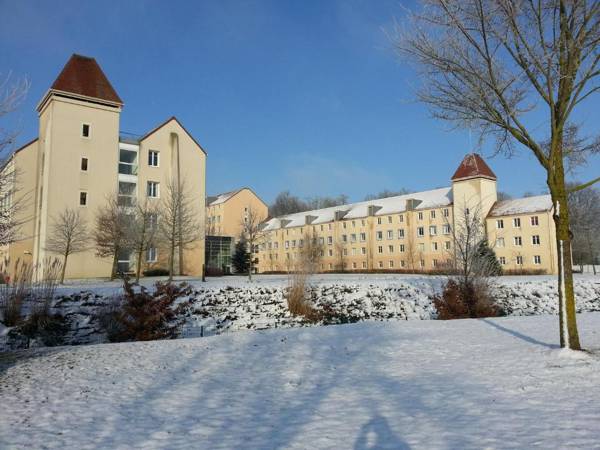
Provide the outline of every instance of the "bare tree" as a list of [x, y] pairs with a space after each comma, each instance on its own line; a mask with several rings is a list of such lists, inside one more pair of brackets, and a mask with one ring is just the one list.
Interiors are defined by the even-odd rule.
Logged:
[[97, 256], [105, 258], [109, 257], [112, 258], [112, 265], [110, 279], [116, 278], [118, 269], [118, 257], [120, 252], [127, 249], [130, 223], [130, 216], [127, 211], [126, 207], [120, 205], [116, 194], [108, 197], [105, 204], [98, 211], [95, 218], [95, 227], [92, 235]]
[[250, 260], [248, 268], [248, 277], [249, 281], [252, 281], [252, 276], [254, 269], [256, 249], [265, 235], [263, 231], [262, 223], [265, 218], [260, 215], [258, 211], [251, 206], [248, 206], [247, 210], [242, 218], [240, 222], [241, 228], [241, 233], [248, 246], [248, 250], [250, 254]]
[[365, 201], [381, 199], [409, 194], [413, 191], [403, 188], [397, 190], [393, 190], [385, 189], [375, 194], [370, 194], [366, 195], [364, 199]]
[[53, 218], [50, 227], [50, 231], [46, 243], [46, 250], [58, 254], [62, 255], [63, 259], [60, 277], [60, 284], [64, 283], [64, 279], [69, 255], [85, 251], [89, 245], [89, 239], [86, 220], [80, 213], [80, 211], [72, 208], [65, 208], [58, 216]]
[[600, 239], [597, 238], [600, 231], [600, 193], [597, 189], [591, 188], [590, 189], [575, 191], [569, 195], [569, 211], [571, 219], [573, 235], [573, 259], [574, 263], [579, 264], [583, 270], [583, 264], [590, 264], [595, 274], [598, 255], [600, 255]]
[[135, 206], [135, 210], [130, 217], [129, 226], [127, 230], [127, 246], [135, 252], [136, 256], [136, 282], [139, 282], [144, 255], [147, 251], [155, 245], [156, 236], [158, 228], [158, 208], [152, 202], [145, 200], [144, 202], [140, 202]]
[[304, 272], [307, 274], [312, 275], [320, 270], [320, 266], [324, 253], [324, 245], [320, 244], [319, 242], [317, 233], [313, 231], [312, 235], [310, 232], [305, 233], [302, 242], [302, 246], [300, 247], [299, 254], [295, 270]]
[[203, 224], [199, 221], [200, 214], [195, 204], [196, 200], [188, 189], [185, 179], [176, 180], [172, 179], [167, 182], [164, 196], [160, 205], [160, 215], [158, 231], [158, 235], [168, 248], [169, 281], [172, 280], [176, 269], [175, 262], [178, 261], [177, 270], [179, 274], [185, 273], [184, 256], [184, 250], [191, 248], [203, 237]]
[[[7, 153], [12, 150], [16, 139], [18, 135], [18, 131], [6, 129], [0, 126], [0, 246], [9, 244], [17, 239], [20, 226], [28, 219], [21, 217], [21, 213], [24, 209], [28, 200], [28, 195], [21, 192], [19, 181], [19, 174], [12, 160], [8, 157]], [[29, 89], [30, 84], [26, 78], [12, 81], [10, 73], [4, 77], [0, 74], [0, 119], [15, 111], [23, 101]]]
[[[598, 79], [600, 75], [600, 2], [583, 0], [421, 0], [424, 10], [410, 15], [409, 26], [400, 32], [396, 42], [399, 53], [416, 63], [421, 70], [423, 87], [418, 93], [419, 99], [430, 106], [434, 116], [463, 127], [476, 128], [480, 133], [481, 140], [490, 137], [496, 138], [497, 150], [512, 153], [516, 142], [530, 150], [545, 170], [547, 183], [554, 206], [559, 275], [560, 346], [580, 349], [576, 320], [571, 257], [571, 240], [565, 171], [573, 156], [567, 131], [572, 124], [573, 113], [581, 103], [599, 90]], [[540, 136], [540, 114], [546, 114], [545, 133]], [[599, 177], [572, 189], [580, 190], [600, 181]], [[583, 163], [586, 153], [578, 151], [576, 159]], [[588, 154], [598, 148], [588, 141]]]
[[335, 241], [334, 246], [334, 252], [337, 259], [336, 269], [340, 271], [345, 271], [346, 267], [347, 253], [347, 248], [346, 243], [340, 239]]

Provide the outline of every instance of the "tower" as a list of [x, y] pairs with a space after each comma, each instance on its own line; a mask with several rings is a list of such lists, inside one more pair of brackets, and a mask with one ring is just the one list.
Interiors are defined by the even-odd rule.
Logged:
[[453, 216], [455, 219], [464, 215], [466, 209], [472, 214], [477, 214], [483, 224], [489, 212], [497, 200], [496, 176], [478, 153], [472, 153], [466, 155], [452, 177], [453, 209]]
[[[119, 120], [123, 103], [94, 58], [73, 54], [37, 107], [39, 118], [39, 142], [37, 154], [34, 218], [34, 229], [33, 262], [40, 265], [46, 256], [45, 245], [52, 219], [68, 208], [77, 209], [91, 228], [98, 208], [105, 203], [107, 197], [116, 193], [119, 144]], [[93, 253], [85, 252], [74, 256], [68, 270], [70, 278], [91, 274], [101, 276], [107, 273], [106, 262], [93, 257]]]

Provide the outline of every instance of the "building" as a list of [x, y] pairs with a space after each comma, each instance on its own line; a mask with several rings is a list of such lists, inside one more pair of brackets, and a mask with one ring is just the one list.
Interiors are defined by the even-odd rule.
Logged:
[[[199, 225], [205, 223], [205, 172], [206, 152], [176, 118], [172, 117], [142, 136], [123, 135], [120, 131], [120, 118], [123, 102], [94, 58], [74, 54], [36, 107], [39, 117], [39, 137], [15, 151], [4, 170], [18, 170], [20, 189], [29, 193], [29, 200], [21, 213], [24, 224], [20, 230], [19, 239], [2, 251], [13, 262], [18, 259], [35, 265], [52, 255], [46, 249], [46, 243], [55, 217], [68, 208], [77, 209], [84, 218], [89, 229], [93, 228], [97, 212], [110, 197], [118, 196], [118, 203], [126, 209], [141, 201], [147, 201], [159, 205], [169, 183], [185, 183], [186, 188], [193, 197]], [[111, 273], [112, 258], [96, 258], [94, 248], [70, 256], [66, 274], [67, 278], [105, 277]], [[183, 250], [185, 268], [176, 268], [190, 275], [201, 275], [204, 263], [204, 243], [203, 236]], [[166, 267], [166, 253], [158, 241], [154, 247], [149, 249], [143, 263], [145, 267]], [[134, 263], [132, 252], [124, 251], [119, 255], [119, 268], [127, 271]]]
[[451, 186], [444, 188], [288, 215], [271, 219], [264, 223], [262, 239], [257, 249], [259, 272], [289, 271], [308, 239], [319, 246], [321, 254], [319, 264], [322, 271], [346, 270], [350, 271], [379, 270], [434, 271], [452, 264], [454, 253], [453, 230], [458, 220], [464, 220], [465, 214], [476, 214], [485, 225], [488, 239], [504, 269], [508, 271], [533, 270], [548, 273], [556, 273], [556, 251], [554, 223], [552, 219], [552, 203], [549, 195], [502, 201], [497, 200], [497, 177], [478, 154], [470, 154], [465, 157], [451, 179]]
[[212, 236], [229, 236], [237, 239], [241, 234], [244, 227], [244, 223], [248, 218], [249, 212], [257, 216], [260, 222], [264, 221], [268, 216], [268, 205], [249, 188], [245, 187], [237, 190], [224, 193], [213, 196], [207, 197], [206, 204], [206, 234]]
[[207, 197], [206, 202], [206, 254], [207, 268], [217, 272], [228, 273], [232, 271], [231, 258], [235, 243], [244, 232], [244, 224], [253, 214], [259, 224], [268, 218], [268, 205], [250, 189], [245, 187], [237, 190]]

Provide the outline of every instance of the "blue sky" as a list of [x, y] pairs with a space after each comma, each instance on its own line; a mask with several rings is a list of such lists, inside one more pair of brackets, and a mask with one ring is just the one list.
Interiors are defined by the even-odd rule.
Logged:
[[[268, 202], [280, 191], [288, 189], [301, 196], [348, 194], [353, 201], [380, 190], [405, 188], [421, 190], [445, 186], [464, 154], [473, 149], [467, 130], [450, 131], [450, 125], [431, 119], [426, 107], [414, 102], [414, 88], [419, 84], [414, 71], [396, 57], [384, 32], [403, 16], [401, 0], [291, 1], [213, 1], [209, 2], [163, 1], [26, 1], [0, 0], [0, 72], [29, 77], [32, 86], [25, 102], [6, 124], [21, 128], [19, 143], [24, 143], [38, 134], [35, 106], [73, 52], [95, 57], [125, 103], [120, 130], [142, 134], [174, 114], [207, 150], [207, 192], [211, 194], [249, 185]], [[546, 188], [544, 174], [525, 148], [511, 160], [498, 156], [488, 161], [499, 178], [499, 189], [516, 196], [526, 191], [540, 192]], [[580, 112], [578, 120], [587, 120], [589, 133], [600, 131], [598, 120], [600, 96], [594, 97]], [[600, 159], [596, 159], [576, 176], [586, 180], [600, 173]], [[484, 155], [491, 155], [491, 145], [480, 149]]]

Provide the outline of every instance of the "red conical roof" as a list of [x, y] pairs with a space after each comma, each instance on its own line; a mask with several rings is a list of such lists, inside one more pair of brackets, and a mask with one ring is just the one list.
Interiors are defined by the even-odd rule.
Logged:
[[58, 77], [51, 86], [51, 90], [61, 91], [98, 99], [123, 104], [123, 103], [100, 67], [94, 58], [73, 54], [62, 70]]
[[496, 176], [480, 155], [476, 153], [472, 153], [465, 156], [465, 157], [451, 179], [453, 181], [464, 179], [481, 177], [496, 180]]

